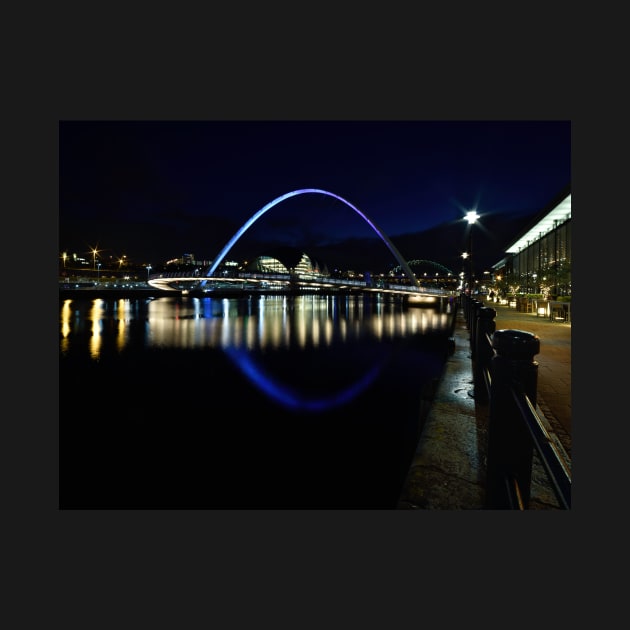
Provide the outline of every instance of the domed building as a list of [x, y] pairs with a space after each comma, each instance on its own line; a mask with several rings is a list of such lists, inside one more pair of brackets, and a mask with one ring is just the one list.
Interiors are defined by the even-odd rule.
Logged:
[[329, 274], [325, 265], [322, 267], [317, 261], [313, 260], [305, 253], [298, 249], [286, 246], [282, 247], [276, 247], [269, 251], [258, 256], [247, 265], [246, 270], [250, 272], [259, 273], [282, 274], [289, 274], [307, 278], [327, 277]]

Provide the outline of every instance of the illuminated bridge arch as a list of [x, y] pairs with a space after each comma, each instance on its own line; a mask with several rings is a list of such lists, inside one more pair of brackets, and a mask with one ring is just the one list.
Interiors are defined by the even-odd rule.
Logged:
[[[454, 275], [452, 271], [443, 265], [434, 261], [421, 259], [416, 259], [406, 262], [411, 267], [419, 268], [426, 267], [436, 270], [443, 275]], [[391, 269], [394, 274], [399, 273], [404, 269], [400, 266]]]
[[312, 188], [305, 188], [292, 191], [278, 197], [264, 206], [253, 215], [234, 235], [228, 242], [221, 251], [206, 274], [208, 278], [212, 276], [229, 251], [244, 233], [254, 223], [264, 214], [276, 205], [289, 198], [299, 195], [310, 193], [314, 193], [321, 194], [333, 197], [346, 205], [356, 212], [372, 228], [385, 244], [398, 262], [400, 267], [405, 273], [414, 285], [418, 284], [417, 278], [403, 257], [385, 233], [368, 217], [355, 206], [343, 198], [331, 192], [325, 190]]

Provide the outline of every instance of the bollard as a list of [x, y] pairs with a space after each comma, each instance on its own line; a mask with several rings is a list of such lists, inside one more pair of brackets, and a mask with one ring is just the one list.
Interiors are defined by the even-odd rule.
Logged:
[[484, 371], [490, 369], [491, 365], [491, 360], [494, 353], [492, 345], [487, 341], [487, 335], [492, 335], [495, 330], [496, 324], [494, 320], [496, 316], [496, 310], [490, 307], [481, 307], [478, 312], [474, 349], [474, 354], [475, 360], [473, 364], [474, 390], [474, 399], [480, 402], [486, 402], [489, 397], [488, 389], [484, 379]]
[[520, 386], [535, 408], [536, 403], [538, 363], [532, 359], [540, 351], [540, 339], [532, 333], [523, 330], [496, 330], [492, 337], [495, 354], [491, 360], [491, 380], [489, 410], [486, 494], [486, 505], [488, 509], [509, 509], [513, 507], [506, 486], [516, 480], [520, 493], [522, 505], [526, 510], [529, 503], [533, 452], [533, 444], [527, 425], [514, 401], [512, 390], [515, 385]]

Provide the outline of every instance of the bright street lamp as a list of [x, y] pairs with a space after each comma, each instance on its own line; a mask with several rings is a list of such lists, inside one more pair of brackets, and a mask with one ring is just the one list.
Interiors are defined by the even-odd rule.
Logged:
[[152, 268], [152, 267], [149, 263], [147, 266], [147, 284], [149, 280], [149, 273]]
[[472, 255], [472, 240], [473, 226], [476, 221], [480, 216], [475, 210], [471, 210], [466, 213], [465, 218], [468, 222], [469, 226], [469, 245], [468, 249], [469, 265], [469, 292], [471, 296], [473, 292], [474, 282], [473, 260]]
[[93, 269], [96, 270], [96, 254], [100, 252], [99, 251], [97, 248], [93, 248], [91, 251], [93, 255]]

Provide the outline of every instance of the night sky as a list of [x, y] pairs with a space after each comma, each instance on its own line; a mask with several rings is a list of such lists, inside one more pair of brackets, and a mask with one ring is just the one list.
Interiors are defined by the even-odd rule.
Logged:
[[[527, 223], [571, 183], [571, 121], [306, 121], [64, 121], [59, 122], [59, 246], [61, 251], [88, 256], [91, 249], [96, 246], [104, 257], [125, 255], [136, 261], [157, 264], [192, 252], [197, 259], [212, 260], [240, 227], [256, 212], [280, 195], [303, 188], [318, 188], [334, 193], [357, 207], [386, 233], [407, 260], [430, 258], [451, 268], [460, 252], [467, 227], [463, 214], [474, 207], [481, 216], [476, 229], [478, 246], [488, 262], [497, 262], [515, 226]], [[275, 245], [290, 245], [317, 256], [329, 257], [334, 265], [352, 267], [387, 260], [395, 262], [382, 244], [365, 221], [343, 203], [326, 195], [308, 194], [291, 198], [271, 209], [245, 233], [232, 253], [249, 257]]]

